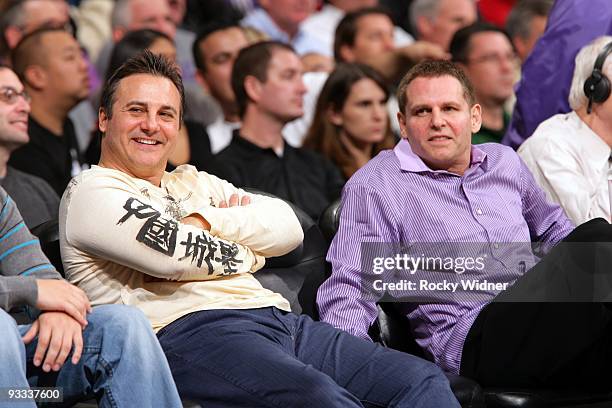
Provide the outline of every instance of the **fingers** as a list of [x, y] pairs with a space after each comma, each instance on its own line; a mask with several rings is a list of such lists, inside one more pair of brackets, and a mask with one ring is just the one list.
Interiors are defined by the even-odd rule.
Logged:
[[[42, 365], [42, 370], [46, 372], [60, 370], [72, 350], [74, 344], [74, 354], [71, 361], [76, 364], [81, 358], [83, 346], [81, 327], [79, 323], [67, 314], [54, 312], [46, 312], [36, 322], [38, 330], [38, 341], [33, 360], [34, 365], [38, 366]], [[30, 335], [29, 331], [26, 335]]]
[[88, 323], [86, 319], [86, 311], [77, 309], [74, 304], [70, 303], [66, 303], [64, 306], [63, 311], [69, 315], [77, 321], [84, 328]]
[[[52, 363], [52, 367], [53, 371], [58, 371], [64, 363], [69, 354], [73, 347], [74, 337], [76, 333], [73, 328], [65, 332], [64, 333], [60, 346], [59, 352], [56, 358]], [[80, 327], [77, 329], [80, 334]]]
[[73, 355], [71, 360], [73, 364], [77, 364], [81, 357], [83, 348], [83, 343], [82, 332], [78, 331], [74, 333], [73, 338], [73, 347], [74, 345]]
[[249, 196], [244, 195], [241, 199], [238, 194], [232, 194], [229, 199], [229, 204], [225, 201], [221, 201], [218, 206], [220, 208], [225, 208], [237, 206], [244, 206], [250, 204], [251, 200]]
[[[51, 339], [51, 330], [49, 326], [45, 325], [40, 326], [39, 322], [40, 329], [39, 327], [38, 343], [34, 355], [33, 362], [35, 366], [40, 366], [46, 353], [50, 343]], [[50, 367], [45, 370], [45, 368], [43, 365], [43, 371], [49, 371]], [[40, 317], [38, 321], [36, 322], [40, 321]]]
[[29, 344], [36, 336], [38, 332], [39, 326], [39, 322], [37, 319], [32, 325], [30, 328], [22, 338], [22, 339], [25, 344]]

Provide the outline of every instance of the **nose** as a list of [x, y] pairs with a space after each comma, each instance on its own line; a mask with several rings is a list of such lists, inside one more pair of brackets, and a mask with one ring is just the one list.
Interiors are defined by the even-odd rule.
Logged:
[[86, 57], [82, 54], [80, 54], [78, 58], [78, 66], [80, 71], [84, 72], [88, 72], [88, 65]]
[[386, 106], [385, 104], [381, 103], [379, 104], [374, 104], [372, 114], [374, 120], [379, 121], [385, 119], [387, 113]]
[[441, 129], [444, 125], [445, 121], [442, 113], [440, 109], [435, 107], [432, 111], [431, 118], [431, 127], [434, 129]]
[[142, 120], [140, 125], [141, 129], [145, 134], [150, 135], [156, 133], [159, 129], [159, 123], [156, 116], [154, 112], [148, 112]]
[[307, 89], [301, 75], [300, 75], [298, 83], [298, 87], [297, 92], [301, 94], [302, 96], [307, 93]]
[[384, 43], [384, 49], [387, 51], [391, 51], [395, 49], [395, 45], [393, 36], [385, 36]]

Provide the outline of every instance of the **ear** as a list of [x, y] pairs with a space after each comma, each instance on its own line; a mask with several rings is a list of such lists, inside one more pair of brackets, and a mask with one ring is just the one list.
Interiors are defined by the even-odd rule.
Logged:
[[525, 40], [519, 36], [515, 36], [512, 40], [517, 53], [521, 59], [524, 59], [527, 53], [527, 44]]
[[127, 32], [127, 31], [124, 27], [120, 26], [113, 29], [112, 34], [113, 43], [117, 43], [118, 42], [124, 37]]
[[472, 134], [476, 133], [480, 130], [482, 122], [482, 110], [481, 105], [477, 104], [474, 104], [470, 110], [471, 122], [471, 128]]
[[108, 122], [108, 117], [103, 107], [99, 108], [98, 123], [98, 127], [100, 131], [104, 134], [106, 133]]
[[355, 62], [355, 55], [351, 47], [347, 45], [342, 45], [344, 46], [341, 46], [339, 51], [341, 60], [344, 62], [352, 63]]
[[14, 49], [22, 38], [23, 38], [23, 34], [21, 30], [17, 27], [13, 25], [8, 25], [4, 32], [4, 36], [7, 43], [9, 49]]
[[210, 87], [206, 79], [205, 80], [205, 75], [202, 71], [198, 69], [195, 74], [195, 79], [198, 84], [208, 93], [210, 94]]
[[404, 114], [400, 111], [398, 111], [397, 115], [397, 119], [399, 124], [400, 130], [400, 135], [402, 139], [407, 139], [408, 135], [406, 123], [406, 118]]
[[244, 86], [246, 94], [252, 101], [256, 103], [260, 100], [262, 89], [262, 83], [255, 77], [251, 75], [247, 75], [244, 81]]
[[343, 126], [343, 119], [341, 113], [331, 107], [327, 109], [326, 114], [327, 118], [329, 122], [336, 126]]
[[41, 66], [37, 65], [30, 65], [25, 69], [24, 74], [24, 82], [30, 87], [38, 90], [42, 89], [46, 87], [48, 81], [48, 77], [46, 72]]

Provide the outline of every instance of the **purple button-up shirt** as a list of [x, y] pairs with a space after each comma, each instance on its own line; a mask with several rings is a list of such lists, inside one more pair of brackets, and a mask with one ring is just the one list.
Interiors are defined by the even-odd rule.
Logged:
[[[555, 244], [566, 236], [574, 227], [558, 205], [547, 202], [544, 193], [536, 184], [528, 169], [512, 149], [498, 144], [484, 144], [472, 147], [470, 166], [462, 177], [446, 171], [433, 171], [412, 151], [408, 142], [402, 139], [394, 150], [383, 151], [360, 170], [349, 180], [343, 191], [340, 226], [326, 258], [333, 266], [332, 276], [321, 286], [317, 299], [322, 320], [359, 337], [368, 338], [367, 331], [377, 315], [375, 301], [362, 294], [364, 274], [372, 273], [361, 266], [361, 243], [366, 242], [397, 243], [408, 244], [434, 242], [480, 243], [489, 247], [494, 259], [501, 243], [528, 243], [534, 241]], [[446, 372], [459, 373], [463, 344], [470, 328], [480, 311], [499, 291], [485, 290], [479, 294], [479, 301], [467, 301], [461, 297], [450, 297], [443, 302], [403, 305], [419, 344]], [[512, 283], [525, 269], [509, 270], [503, 267], [503, 261], [487, 263], [482, 277], [490, 281]], [[524, 249], [525, 245], [515, 247]]]

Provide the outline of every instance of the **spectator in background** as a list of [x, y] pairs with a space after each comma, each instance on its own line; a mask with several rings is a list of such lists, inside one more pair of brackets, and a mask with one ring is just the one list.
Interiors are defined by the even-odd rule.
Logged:
[[41, 178], [25, 173], [7, 165], [8, 160], [14, 150], [29, 142], [28, 130], [28, 116], [30, 111], [29, 98], [23, 86], [13, 71], [6, 67], [0, 66], [0, 183], [15, 202], [29, 229], [46, 221], [57, 219], [58, 215], [59, 198], [56, 192]]
[[443, 50], [448, 50], [453, 36], [456, 31], [477, 21], [477, 12], [474, 0], [413, 0], [410, 9], [410, 19], [413, 30], [418, 40], [427, 41], [439, 45]]
[[[310, 35], [320, 41], [326, 47], [328, 56], [333, 56], [334, 32], [339, 22], [346, 13], [355, 11], [362, 8], [377, 7], [379, 2], [378, 0], [330, 0], [323, 5], [322, 9], [308, 17], [302, 24], [302, 29]], [[407, 45], [413, 42], [415, 39], [401, 28], [396, 26], [394, 30], [394, 40], [395, 46], [400, 47]]]
[[26, 0], [22, 1], [15, 1], [5, 10], [0, 15], [0, 57], [7, 65], [10, 61], [10, 51], [14, 49], [24, 36], [42, 27], [50, 27], [65, 28], [69, 27], [69, 21], [68, 6], [65, 1], [49, 0]]
[[554, 0], [522, 0], [515, 5], [508, 16], [505, 27], [511, 39], [518, 56], [523, 64], [527, 58], [540, 36], [544, 33], [549, 13]]
[[244, 26], [252, 27], [266, 34], [272, 40], [278, 41], [292, 45], [299, 55], [310, 53], [314, 53], [327, 55], [325, 46], [317, 39], [313, 37], [303, 29], [302, 24], [306, 18], [314, 12], [316, 5], [315, 0], [259, 0], [260, 8], [254, 10], [247, 15], [240, 23]]
[[304, 147], [313, 149], [329, 159], [340, 169], [347, 180], [360, 168], [383, 149], [391, 149], [396, 144], [391, 129], [386, 105], [389, 98], [389, 91], [382, 77], [374, 70], [366, 65], [341, 63], [329, 76], [319, 96], [312, 124], [304, 141]]
[[[14, 1], [13, 6], [4, 13], [0, 13], [0, 30], [4, 34], [5, 64], [11, 65], [9, 53], [25, 35], [42, 28], [63, 28], [75, 35], [75, 28], [68, 14], [68, 6], [65, 0], [26, 0], [24, 1]], [[68, 114], [73, 124], [79, 151], [84, 150], [88, 145], [95, 114], [88, 103], [85, 101], [75, 106]], [[94, 89], [98, 82], [98, 78], [94, 68], [87, 59], [90, 82], [90, 89]]]
[[475, 144], [491, 142], [500, 142], [507, 128], [510, 118], [508, 113], [504, 110], [504, 106], [513, 93], [513, 87], [518, 67], [518, 60], [510, 39], [507, 33], [502, 29], [487, 23], [478, 22], [459, 30], [454, 34], [450, 47], [453, 60], [463, 69], [473, 85], [477, 102], [482, 106], [482, 126], [479, 131], [473, 134], [472, 143]]
[[[611, 221], [611, 214], [608, 176], [610, 165], [612, 138], [612, 98], [610, 98], [610, 78], [612, 78], [612, 64], [609, 56], [612, 51], [612, 36], [600, 37], [581, 49], [576, 57], [574, 74], [570, 90], [569, 103], [573, 111], [566, 114], [557, 114], [541, 123], [536, 129], [533, 135], [520, 146], [518, 152], [532, 172], [537, 182], [547, 194], [549, 199], [561, 205], [570, 219], [577, 225], [598, 217]], [[586, 82], [594, 83], [591, 75], [600, 75], [601, 79], [593, 92], [585, 93]], [[609, 84], [606, 91], [604, 83]]]
[[68, 116], [70, 110], [89, 96], [89, 77], [86, 62], [82, 55], [81, 49], [75, 38], [69, 32], [56, 28], [49, 28], [35, 31], [24, 38], [13, 51], [12, 58], [14, 68], [32, 99], [28, 130], [30, 142], [13, 152], [8, 164], [23, 171], [40, 177], [47, 181], [60, 197], [70, 179], [86, 167], [84, 158], [80, 154], [72, 121]]
[[212, 124], [208, 125], [206, 129], [210, 139], [210, 148], [214, 155], [223, 149], [231, 142], [232, 132], [240, 127], [240, 118], [235, 96], [231, 84], [231, 73], [234, 62], [240, 50], [249, 44], [241, 26], [231, 22], [218, 22], [216, 23], [209, 23], [202, 28], [193, 44], [193, 54], [197, 69], [197, 78], [199, 83], [217, 102], [223, 111]]
[[282, 130], [284, 124], [303, 115], [303, 96], [306, 91], [302, 78], [302, 65], [298, 56], [289, 45], [278, 42], [262, 42], [240, 50], [232, 71], [232, 88], [236, 97], [242, 124], [241, 128], [235, 132], [231, 143], [215, 157], [213, 173], [238, 187], [259, 189], [291, 201], [316, 220], [327, 206], [339, 197], [344, 181], [338, 169], [328, 160], [315, 152], [301, 148], [294, 148], [283, 141]]
[[[171, 61], [176, 62], [176, 49], [173, 41], [163, 33], [148, 29], [128, 32], [115, 46], [112, 52], [106, 80], [127, 60], [147, 49], [156, 54], [162, 55]], [[182, 164], [191, 164], [205, 171], [210, 165], [211, 155], [209, 139], [203, 126], [196, 122], [183, 118], [182, 125], [178, 135], [175, 148], [171, 153], [168, 160], [168, 171]], [[97, 164], [100, 157], [100, 139], [101, 135], [98, 131], [87, 153], [87, 159], [89, 164]], [[99, 106], [99, 100], [95, 105]]]
[[571, 109], [567, 102], [574, 69], [574, 60], [578, 50], [597, 37], [604, 35], [612, 35], [612, 9], [608, 0], [589, 0], [588, 5], [580, 0], [556, 1], [549, 16], [546, 30], [532, 51], [532, 55], [522, 66], [521, 79], [516, 89], [517, 100], [512, 116], [511, 122], [502, 142], [516, 149], [524, 140], [530, 136], [541, 122], [558, 113], [568, 113]]
[[117, 0], [113, 9], [111, 17], [112, 37], [112, 43], [107, 43], [100, 53], [96, 65], [97, 69], [101, 76], [106, 77], [106, 69], [108, 68], [110, 55], [112, 51], [113, 44], [118, 42], [127, 32], [146, 28], [155, 30], [165, 34], [174, 41], [176, 33], [176, 26], [172, 18], [171, 12], [167, 0]]
[[[386, 10], [379, 7], [361, 9], [347, 13], [337, 25], [334, 42], [334, 56], [337, 62], [361, 63], [370, 66], [381, 73], [389, 87], [394, 87], [397, 79], [402, 76], [405, 70], [414, 63], [423, 59], [441, 59], [448, 58], [448, 54], [443, 51], [438, 45], [419, 41], [403, 47], [395, 47], [394, 38], [394, 25]], [[283, 134], [286, 140], [294, 146], [301, 146], [313, 118], [316, 102], [319, 94], [327, 77], [327, 73], [310, 73], [303, 76], [308, 91], [304, 99], [304, 113], [303, 117], [288, 124], [283, 130]], [[390, 116], [394, 116], [397, 112], [397, 103], [395, 99], [390, 97], [388, 107]], [[399, 134], [399, 130], [396, 121], [393, 130]]]

